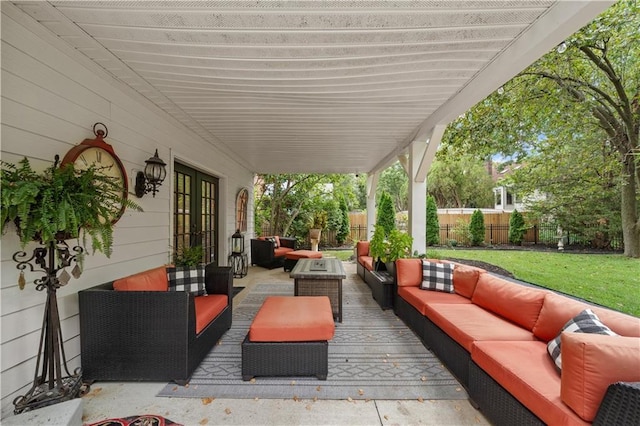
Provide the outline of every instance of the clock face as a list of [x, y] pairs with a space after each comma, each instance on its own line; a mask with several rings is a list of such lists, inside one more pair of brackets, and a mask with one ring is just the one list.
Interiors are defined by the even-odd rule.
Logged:
[[[116, 195], [123, 200], [127, 198], [127, 180], [125, 172], [121, 162], [114, 154], [103, 148], [95, 146], [84, 146], [81, 144], [69, 152], [71, 158], [64, 157], [63, 164], [67, 162], [73, 162], [75, 170], [85, 170], [93, 166], [96, 172], [102, 175], [113, 178], [118, 187], [123, 188]], [[109, 209], [113, 214], [109, 217], [100, 219], [114, 223], [122, 216], [125, 207], [123, 201], [119, 201]]]

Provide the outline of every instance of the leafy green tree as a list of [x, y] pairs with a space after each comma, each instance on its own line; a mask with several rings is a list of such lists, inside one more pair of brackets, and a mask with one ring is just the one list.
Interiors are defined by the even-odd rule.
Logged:
[[508, 234], [509, 242], [516, 244], [521, 244], [524, 238], [526, 231], [526, 227], [523, 215], [515, 209], [510, 215], [509, 224], [509, 230]]
[[389, 194], [382, 192], [377, 208], [377, 213], [376, 224], [380, 225], [384, 230], [387, 237], [391, 231], [396, 228], [395, 221], [395, 210], [393, 206], [393, 202]]
[[330, 175], [312, 174], [262, 174], [257, 176], [257, 182], [254, 187], [255, 199], [255, 218], [256, 228], [259, 232], [265, 222], [271, 225], [271, 233], [279, 235], [288, 235], [303, 236], [307, 233], [303, 230], [309, 220], [309, 215], [313, 213], [320, 200], [327, 195], [322, 192], [323, 185], [330, 182]]
[[428, 193], [435, 198], [437, 206], [443, 208], [484, 208], [493, 207], [493, 190], [494, 184], [488, 172], [484, 161], [468, 155], [454, 156], [444, 156], [439, 154], [428, 172], [427, 183]]
[[398, 161], [381, 173], [376, 191], [376, 198], [380, 197], [385, 191], [391, 198], [395, 211], [403, 211], [408, 209], [408, 177], [402, 166]]
[[[640, 6], [637, 0], [623, 0], [616, 3], [592, 22], [565, 41], [566, 49], [554, 49], [521, 73], [513, 80], [450, 124], [443, 139], [443, 146], [454, 147], [457, 152], [470, 152], [482, 158], [497, 153], [513, 157], [520, 162], [535, 158], [527, 168], [543, 165], [538, 172], [538, 182], [549, 182], [537, 189], [544, 194], [535, 203], [569, 199], [572, 192], [574, 202], [552, 204], [554, 210], [548, 211], [564, 228], [580, 224], [619, 223], [623, 233], [625, 255], [640, 258], [640, 168], [638, 164], [640, 129], [640, 53], [638, 30], [640, 23]], [[610, 190], [617, 191], [618, 207], [607, 210], [601, 198], [611, 199]], [[575, 204], [579, 204], [580, 218], [572, 219]], [[572, 146], [588, 147], [579, 156]]]
[[439, 225], [437, 208], [435, 198], [430, 195], [427, 197], [426, 214], [426, 233], [427, 245], [430, 246], [439, 244]]
[[345, 201], [344, 197], [340, 197], [339, 206], [341, 213], [341, 221], [336, 237], [339, 244], [343, 244], [348, 236], [350, 232], [349, 212], [346, 201]]
[[485, 234], [484, 216], [482, 212], [477, 209], [472, 214], [469, 226], [469, 230], [471, 238], [471, 245], [476, 246], [480, 245], [484, 242]]

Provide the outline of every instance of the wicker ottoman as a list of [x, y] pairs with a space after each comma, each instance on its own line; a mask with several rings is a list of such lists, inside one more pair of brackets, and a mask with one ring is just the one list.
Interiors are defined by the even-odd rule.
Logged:
[[269, 296], [258, 311], [242, 344], [242, 380], [247, 381], [256, 376], [316, 376], [321, 380], [326, 380], [328, 372], [328, 341], [334, 337], [335, 328], [330, 301], [327, 296]]
[[317, 251], [305, 250], [298, 250], [285, 253], [284, 266], [284, 272], [290, 272], [294, 268], [298, 260], [305, 258], [318, 259], [322, 258], [322, 252]]

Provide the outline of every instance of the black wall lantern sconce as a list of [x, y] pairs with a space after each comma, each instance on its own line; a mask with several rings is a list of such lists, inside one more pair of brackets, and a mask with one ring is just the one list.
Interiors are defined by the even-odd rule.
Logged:
[[139, 171], [136, 176], [135, 193], [138, 198], [142, 198], [144, 194], [151, 192], [154, 197], [166, 176], [166, 164], [158, 155], [158, 150], [156, 149], [154, 156], [145, 161], [146, 165], [144, 171], [145, 172]]

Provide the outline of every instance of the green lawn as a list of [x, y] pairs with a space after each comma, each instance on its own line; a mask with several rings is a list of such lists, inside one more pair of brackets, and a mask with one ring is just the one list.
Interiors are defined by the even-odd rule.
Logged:
[[626, 257], [622, 255], [588, 254], [577, 254], [569, 253], [507, 250], [482, 250], [438, 249], [429, 251], [429, 257], [470, 259], [490, 263], [510, 271], [518, 279], [579, 297], [583, 299], [640, 317], [640, 260]]

